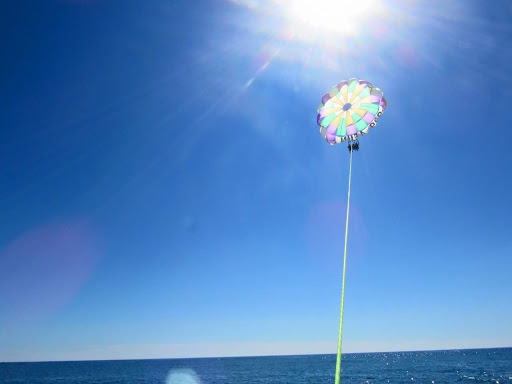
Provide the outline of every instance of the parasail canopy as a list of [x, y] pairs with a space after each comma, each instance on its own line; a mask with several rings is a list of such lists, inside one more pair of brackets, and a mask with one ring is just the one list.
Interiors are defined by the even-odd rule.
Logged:
[[378, 117], [380, 117], [388, 105], [382, 91], [367, 81], [351, 78], [331, 88], [329, 92], [323, 96], [322, 101], [318, 108], [317, 122], [320, 127], [320, 133], [329, 144], [333, 145], [348, 140], [355, 140], [358, 135], [363, 135], [369, 132], [369, 128], [376, 126]]

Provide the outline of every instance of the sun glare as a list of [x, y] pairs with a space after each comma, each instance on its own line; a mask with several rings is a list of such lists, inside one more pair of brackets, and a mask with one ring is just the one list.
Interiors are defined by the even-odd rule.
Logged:
[[321, 35], [329, 39], [328, 33], [333, 33], [332, 38], [352, 36], [358, 34], [362, 25], [367, 24], [375, 17], [383, 12], [383, 6], [380, 0], [298, 0], [286, 1], [278, 1], [293, 32], [311, 38], [315, 38]]

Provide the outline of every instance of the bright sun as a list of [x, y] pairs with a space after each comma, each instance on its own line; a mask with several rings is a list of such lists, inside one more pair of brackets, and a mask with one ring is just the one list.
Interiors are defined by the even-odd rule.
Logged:
[[361, 25], [368, 24], [374, 17], [383, 12], [383, 6], [381, 0], [278, 0], [277, 3], [282, 9], [292, 31], [311, 38], [315, 38], [322, 34], [326, 39], [331, 32], [333, 38], [340, 36], [344, 37], [356, 35], [360, 32]]

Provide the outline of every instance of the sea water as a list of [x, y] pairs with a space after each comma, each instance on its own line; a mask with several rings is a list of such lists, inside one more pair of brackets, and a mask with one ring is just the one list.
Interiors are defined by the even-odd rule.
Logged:
[[[72, 384], [83, 383], [106, 384], [147, 384], [151, 383], [174, 384], [217, 384], [270, 383], [291, 384], [312, 383], [310, 384], [334, 383], [335, 355], [303, 355], [295, 356], [177, 359], [103, 361], [6, 363], [0, 363], [0, 384], [29, 383], [35, 384], [66, 383]], [[490, 349], [350, 354], [343, 354], [341, 382], [366, 384], [377, 383], [425, 383], [429, 384], [454, 383], [472, 383], [512, 384], [512, 348]]]

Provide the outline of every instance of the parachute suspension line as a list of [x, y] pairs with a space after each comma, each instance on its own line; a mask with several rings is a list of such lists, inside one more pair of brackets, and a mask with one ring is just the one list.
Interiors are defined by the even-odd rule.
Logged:
[[352, 161], [352, 156], [353, 152], [351, 149], [350, 154], [349, 179], [348, 186], [347, 208], [346, 215], [346, 222], [345, 233], [344, 246], [343, 269], [341, 301], [340, 317], [339, 326], [338, 340], [337, 355], [336, 365], [335, 380], [335, 384], [340, 384], [341, 365], [342, 343], [343, 317], [344, 305], [345, 283], [346, 266], [347, 252], [348, 230], [349, 219], [350, 199], [351, 183]]

